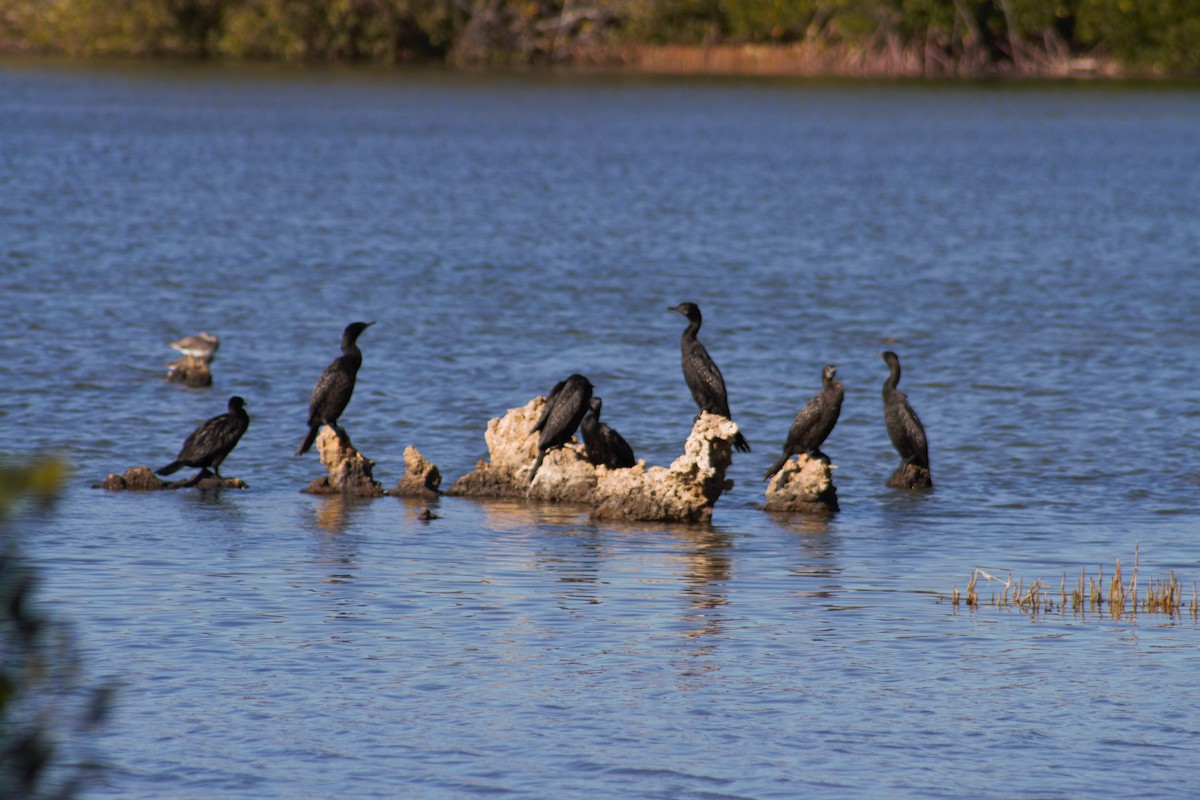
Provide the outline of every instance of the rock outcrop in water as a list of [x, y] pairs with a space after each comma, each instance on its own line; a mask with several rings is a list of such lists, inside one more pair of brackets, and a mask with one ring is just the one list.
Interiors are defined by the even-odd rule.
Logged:
[[647, 467], [642, 460], [632, 468], [612, 470], [590, 464], [583, 444], [572, 442], [548, 452], [534, 482], [528, 483], [528, 475], [536, 458], [537, 434], [529, 434], [547, 399], [538, 396], [521, 408], [511, 409], [502, 417], [489, 420], [485, 437], [490, 459], [477, 462], [476, 469], [456, 480], [447, 493], [451, 495], [479, 497], [522, 497], [533, 500], [591, 505], [593, 517], [607, 519], [697, 522], [709, 520], [716, 500], [733, 485], [723, 477], [732, 460], [732, 446], [739, 429], [730, 419], [706, 413], [699, 416], [685, 445], [685, 452], [669, 467]]
[[604, 467], [597, 468], [596, 501], [592, 510], [592, 517], [603, 519], [691, 522], [711, 521], [713, 507], [721, 494], [733, 487], [733, 481], [725, 479], [725, 472], [731, 464], [734, 441], [738, 435], [738, 425], [727, 418], [705, 412], [698, 417], [685, 444], [684, 453], [668, 467], [646, 467], [642, 461], [631, 469], [609, 470]]
[[595, 502], [598, 470], [587, 458], [585, 445], [574, 441], [559, 448], [548, 451], [535, 479], [528, 487], [525, 495], [527, 499], [551, 502], [582, 504], [591, 504]]
[[907, 490], [920, 489], [931, 489], [933, 486], [930, 469], [911, 463], [905, 463], [895, 470], [886, 482], [887, 487]]
[[[528, 488], [527, 476], [536, 457], [537, 435], [528, 433], [537, 422], [547, 398], [538, 396], [521, 408], [508, 410], [504, 417], [489, 419], [484, 436], [488, 451], [488, 459], [478, 461], [475, 470], [457, 479], [446, 492], [450, 495], [480, 497], [524, 497]], [[546, 456], [546, 463], [553, 462], [554, 450]]]
[[426, 460], [416, 448], [410, 445], [404, 450], [405, 472], [394, 488], [386, 492], [389, 496], [426, 498], [440, 496], [441, 475], [437, 466]]
[[838, 511], [836, 489], [832, 482], [832, 467], [821, 459], [810, 458], [807, 454], [800, 454], [785, 462], [784, 466], [768, 482], [764, 507], [768, 511], [794, 511], [810, 513], [829, 513]]
[[219, 477], [206, 470], [189, 479], [174, 481], [165, 481], [158, 477], [148, 466], [132, 467], [122, 475], [110, 474], [101, 484], [96, 484], [92, 487], [112, 491], [140, 491], [173, 490], [185, 488], [216, 489], [244, 489], [249, 487], [242, 479]]
[[203, 360], [185, 356], [167, 365], [168, 369], [166, 377], [168, 381], [184, 384], [193, 387], [206, 387], [211, 386], [213, 380], [210, 365]]
[[323, 426], [316, 441], [321, 463], [327, 469], [328, 475], [313, 481], [302, 492], [312, 494], [339, 494], [360, 497], [378, 497], [384, 494], [381, 484], [374, 480], [372, 472], [375, 462], [362, 455], [352, 444], [347, 434], [340, 434], [329, 426]]

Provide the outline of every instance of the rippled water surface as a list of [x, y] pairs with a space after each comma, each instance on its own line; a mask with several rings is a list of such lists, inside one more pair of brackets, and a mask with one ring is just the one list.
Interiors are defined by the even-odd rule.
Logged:
[[[9, 456], [57, 450], [76, 467], [62, 501], [49, 518], [18, 518], [27, 552], [42, 569], [44, 605], [75, 625], [92, 679], [119, 678], [122, 688], [100, 749], [110, 769], [88, 796], [121, 798], [406, 797], [1180, 797], [1200, 794], [1196, 620], [1190, 615], [1125, 618], [957, 609], [940, 599], [976, 569], [1051, 582], [1140, 554], [1142, 574], [1200, 581], [1200, 171], [1200, 93], [1193, 87], [1086, 85], [894, 85], [141, 67], [92, 69], [10, 62], [0, 65], [0, 444]], [[755, 449], [737, 457], [710, 527], [593, 523], [583, 509], [442, 498], [422, 523], [419, 504], [389, 498], [358, 503], [298, 494], [321, 470], [314, 455], [295, 460], [309, 392], [348, 321], [371, 318], [357, 392], [343, 421], [388, 486], [401, 476], [403, 447], [413, 443], [452, 481], [484, 455], [484, 423], [579, 370], [605, 399], [606, 417], [651, 464], [677, 455], [695, 412], [678, 370], [679, 301], [696, 300], [707, 315], [701, 336], [725, 373], [734, 415]], [[847, 393], [841, 421], [828, 442], [843, 511], [829, 520], [762, 513], [760, 477], [826, 363], [836, 363]], [[247, 491], [109, 495], [89, 487], [110, 472], [168, 462], [191, 427], [222, 410], [231, 393], [246, 397], [252, 428], [223, 468], [251, 484]], [[936, 490], [915, 496], [883, 488], [896, 459], [882, 426], [880, 349], [901, 353], [906, 391], [928, 429]], [[167, 341], [202, 329], [223, 337], [211, 390], [187, 390], [162, 381]]]

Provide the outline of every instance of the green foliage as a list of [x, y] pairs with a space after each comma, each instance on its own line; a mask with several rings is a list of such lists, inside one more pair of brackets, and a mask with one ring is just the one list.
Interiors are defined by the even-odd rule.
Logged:
[[728, 22], [723, 8], [726, 4], [716, 0], [642, 0], [632, 5], [624, 22], [629, 38], [636, 41], [645, 41], [658, 44], [676, 43], [687, 44], [698, 44], [718, 38], [728, 32]]
[[1078, 0], [1077, 25], [1080, 40], [1090, 45], [1103, 47], [1112, 55], [1129, 63], [1153, 67], [1162, 71], [1195, 73], [1200, 70], [1200, 0]]
[[559, 58], [574, 45], [589, 47], [613, 42], [694, 45], [728, 42], [814, 42], [935, 51], [943, 63], [1002, 64], [1096, 52], [1108, 54], [1131, 66], [1147, 66], [1172, 74], [1200, 72], [1200, 0], [12, 0], [0, 6], [0, 46], [88, 55], [180, 55], [283, 60], [395, 62], [428, 57], [488, 63], [531, 63]]
[[[33, 603], [37, 577], [19, 553], [14, 534], [6, 527], [0, 527], [0, 798], [71, 798], [81, 789], [87, 776], [97, 768], [82, 742], [84, 735], [102, 722], [109, 706], [111, 686], [90, 692], [83, 690], [79, 661], [68, 628], [38, 612]], [[54, 499], [65, 470], [61, 462], [45, 459], [25, 468], [0, 465], [0, 526], [14, 506], [29, 500], [44, 507]]]
[[756, 40], [795, 40], [803, 37], [807, 29], [817, 18], [819, 13], [825, 10], [819, 0], [764, 0], [760, 2], [731, 2], [727, 4], [730, 31], [734, 36]]
[[453, 0], [327, 0], [320, 2], [300, 0], [225, 0], [226, 5], [213, 52], [226, 57], [283, 60], [360, 61], [391, 63], [416, 57], [444, 56], [462, 21], [462, 16]]

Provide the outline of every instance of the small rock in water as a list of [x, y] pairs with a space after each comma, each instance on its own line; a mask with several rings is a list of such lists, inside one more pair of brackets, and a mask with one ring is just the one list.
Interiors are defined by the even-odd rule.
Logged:
[[926, 468], [911, 463], [907, 463], [900, 466], [889, 478], [886, 483], [887, 487], [907, 490], [920, 489], [929, 489], [933, 487], [930, 470]]
[[839, 511], [836, 490], [832, 482], [832, 467], [822, 459], [811, 458], [806, 454], [799, 454], [793, 459], [789, 459], [767, 484], [764, 508], [770, 511], [794, 511], [810, 513], [829, 513]]
[[324, 426], [319, 434], [316, 442], [321, 462], [329, 474], [312, 482], [302, 492], [312, 494], [340, 494], [358, 497], [378, 497], [384, 494], [381, 484], [374, 480], [372, 473], [374, 462], [362, 455], [352, 444], [348, 436], [328, 426]]
[[184, 356], [168, 365], [167, 381], [181, 383], [188, 386], [197, 387], [206, 387], [212, 385], [212, 376], [209, 364], [204, 361], [188, 356]]
[[168, 482], [161, 479], [147, 466], [132, 467], [122, 475], [111, 474], [102, 482], [92, 487], [112, 491], [141, 491], [174, 490], [184, 488], [217, 489], [244, 489], [249, 487], [242, 479], [219, 477], [207, 470], [203, 470], [195, 476], [189, 479]]
[[416, 448], [410, 445], [404, 450], [405, 472], [394, 488], [386, 492], [389, 496], [402, 497], [435, 497], [440, 495], [441, 474], [437, 466], [426, 460]]

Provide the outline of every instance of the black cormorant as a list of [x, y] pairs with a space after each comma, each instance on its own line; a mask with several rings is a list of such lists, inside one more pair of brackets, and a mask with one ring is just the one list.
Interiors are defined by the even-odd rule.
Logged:
[[[697, 337], [697, 333], [702, 323], [701, 311], [695, 303], [685, 302], [666, 310], [674, 311], [686, 317], [689, 323], [681, 338], [682, 369], [686, 382], [699, 409], [731, 419], [725, 384], [719, 369]], [[739, 452], [750, 452], [750, 445], [739, 430], [733, 444]]]
[[565, 380], [557, 383], [551, 390], [543, 406], [542, 411], [537, 421], [529, 433], [531, 434], [542, 430], [547, 420], [556, 398], [563, 388], [566, 382]]
[[928, 470], [929, 464], [926, 434], [919, 419], [909, 404], [906, 395], [896, 388], [901, 376], [901, 368], [898, 356], [894, 352], [886, 351], [879, 354], [889, 367], [889, 376], [883, 385], [882, 393], [886, 426], [890, 439], [902, 460], [901, 467], [910, 463]]
[[582, 420], [581, 427], [589, 461], [594, 465], [603, 465], [611, 469], [629, 468], [635, 465], [636, 461], [632, 448], [620, 434], [605, 423], [600, 422], [602, 399], [593, 395], [590, 401], [590, 413]]
[[310, 449], [322, 425], [328, 425], [340, 434], [337, 422], [350, 400], [355, 386], [356, 376], [362, 362], [362, 354], [356, 343], [362, 332], [375, 322], [353, 322], [345, 328], [341, 342], [342, 355], [334, 360], [324, 371], [315, 385], [311, 395], [308, 422], [308, 433], [296, 452], [299, 457]]
[[202, 468], [206, 473], [209, 467], [219, 477], [219, 465], [234, 448], [249, 426], [249, 417], [244, 408], [245, 401], [239, 395], [229, 398], [227, 413], [211, 418], [199, 426], [187, 437], [174, 461], [156, 471], [160, 475], [169, 475], [183, 467]]
[[588, 410], [593, 388], [587, 378], [578, 374], [573, 374], [553, 388], [541, 416], [531, 432], [541, 431], [537, 446], [538, 454], [529, 476], [529, 482], [532, 483], [543, 461], [546, 451], [566, 444], [575, 432]]
[[829, 462], [828, 457], [820, 451], [820, 447], [836, 425], [842, 404], [844, 393], [842, 384], [836, 380], [836, 365], [826, 365], [822, 371], [822, 391], [811, 398], [794, 419], [784, 443], [782, 456], [764, 473], [763, 479], [768, 480], [779, 471], [790, 456], [805, 453]]

